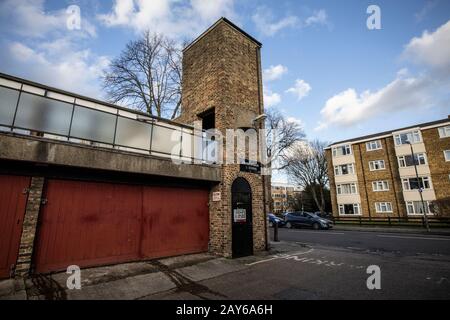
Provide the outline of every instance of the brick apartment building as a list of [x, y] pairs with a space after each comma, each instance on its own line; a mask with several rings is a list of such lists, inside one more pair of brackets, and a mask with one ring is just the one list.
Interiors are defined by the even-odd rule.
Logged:
[[301, 193], [303, 191], [300, 187], [284, 183], [272, 183], [271, 189], [272, 207], [272, 212], [276, 214], [290, 211], [294, 210], [292, 199], [297, 193]]
[[[450, 115], [449, 118], [351, 139], [334, 143], [326, 148], [333, 212], [335, 216], [349, 216], [356, 215], [366, 217], [402, 217], [418, 215], [423, 215], [423, 209], [428, 214], [450, 215], [448, 204], [450, 197]], [[424, 208], [420, 199], [419, 186], [423, 191]], [[414, 162], [416, 163], [419, 179], [416, 178]], [[412, 146], [414, 157], [410, 154]]]

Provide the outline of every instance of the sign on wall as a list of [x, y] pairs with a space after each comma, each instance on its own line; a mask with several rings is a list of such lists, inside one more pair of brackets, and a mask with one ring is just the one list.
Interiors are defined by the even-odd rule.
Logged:
[[245, 223], [246, 221], [246, 209], [242, 209], [238, 208], [239, 209], [234, 209], [233, 214], [234, 222], [239, 223]]
[[221, 201], [221, 193], [220, 191], [218, 192], [213, 192], [212, 197], [212, 201], [217, 202], [217, 201]]

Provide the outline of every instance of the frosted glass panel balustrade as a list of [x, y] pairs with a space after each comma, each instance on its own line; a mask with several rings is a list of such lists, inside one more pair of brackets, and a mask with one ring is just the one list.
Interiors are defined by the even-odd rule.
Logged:
[[5, 88], [0, 86], [0, 124], [3, 125], [8, 125], [8, 126], [12, 125], [13, 120], [19, 94], [19, 91]]
[[151, 124], [121, 117], [118, 118], [116, 137], [116, 144], [127, 147], [149, 150], [150, 146]]
[[74, 112], [71, 132], [71, 136], [77, 138], [112, 144], [114, 140], [114, 136], [116, 117], [115, 115], [82, 107], [76, 105]]
[[159, 152], [176, 156], [178, 157], [180, 153], [180, 143], [181, 133], [180, 129], [173, 129], [169, 127], [165, 127], [158, 125], [154, 125], [153, 130], [152, 146], [151, 149], [154, 152]]
[[67, 135], [69, 130], [71, 114], [72, 114], [72, 105], [68, 103], [62, 102], [31, 94], [22, 92], [16, 117], [15, 126], [32, 130], [62, 135]]

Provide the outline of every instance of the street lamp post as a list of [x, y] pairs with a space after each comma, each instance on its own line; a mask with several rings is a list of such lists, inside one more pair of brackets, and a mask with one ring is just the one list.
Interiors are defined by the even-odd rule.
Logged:
[[427, 231], [429, 232], [430, 230], [427, 216], [425, 208], [425, 203], [423, 199], [423, 193], [422, 195], [423, 190], [420, 184], [420, 178], [419, 178], [417, 166], [416, 161], [414, 155], [413, 147], [411, 142], [409, 141], [406, 142], [410, 145], [412, 160], [414, 165], [417, 181], [419, 189], [418, 187], [418, 189], [420, 196], [424, 218], [425, 223]]

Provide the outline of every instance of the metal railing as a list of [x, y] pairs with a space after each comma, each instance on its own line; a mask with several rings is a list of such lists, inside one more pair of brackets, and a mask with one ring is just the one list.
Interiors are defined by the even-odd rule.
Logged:
[[[374, 226], [399, 226], [403, 227], [407, 226], [414, 227], [425, 227], [426, 224], [423, 216], [388, 217], [360, 217], [362, 216], [348, 217], [349, 216], [343, 217], [337, 216], [333, 217], [333, 221], [337, 224], [357, 225]], [[430, 226], [435, 227], [450, 227], [450, 217], [443, 217], [427, 216], [428, 222]]]
[[208, 156], [204, 151], [216, 142], [209, 140], [205, 133], [190, 126], [180, 124], [164, 119], [150, 116], [144, 113], [103, 102], [0, 73], [0, 131], [12, 132], [18, 134], [36, 136], [82, 144], [162, 157], [168, 157], [183, 162], [191, 163], [197, 160], [203, 163], [214, 163], [217, 159]]

